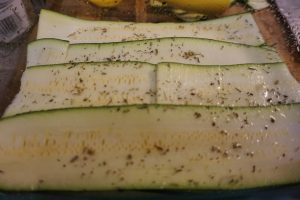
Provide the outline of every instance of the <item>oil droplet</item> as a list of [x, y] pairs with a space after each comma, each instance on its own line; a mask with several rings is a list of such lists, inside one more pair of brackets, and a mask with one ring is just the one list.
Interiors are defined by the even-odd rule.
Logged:
[[280, 113], [280, 115], [284, 118], [286, 118], [286, 115], [284, 113]]
[[267, 91], [264, 92], [264, 96], [266, 99], [269, 95], [269, 92]]

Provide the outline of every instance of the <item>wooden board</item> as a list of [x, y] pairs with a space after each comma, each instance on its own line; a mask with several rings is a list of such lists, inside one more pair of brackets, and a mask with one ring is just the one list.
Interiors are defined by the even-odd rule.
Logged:
[[[87, 19], [103, 20], [122, 21], [151, 22], [157, 22], [178, 21], [178, 19], [166, 8], [155, 9], [149, 6], [149, 0], [124, 0], [118, 7], [110, 9], [100, 9], [90, 4], [85, 0], [63, 0], [59, 1], [55, 0], [47, 0], [47, 8], [61, 13], [80, 18]], [[35, 25], [25, 37], [25, 38], [13, 44], [12, 48], [9, 44], [7, 47], [7, 55], [0, 57], [0, 116], [10, 103], [19, 90], [21, 76], [25, 68], [26, 54], [26, 49], [27, 43], [35, 39], [36, 31], [36, 27]], [[280, 54], [283, 59], [288, 65], [291, 72], [296, 79], [300, 82], [300, 58], [290, 46], [285, 38], [289, 38], [285, 30], [285, 29], [277, 19], [272, 9], [265, 9], [253, 14], [255, 19], [268, 45], [274, 46]], [[235, 13], [244, 12], [244, 8], [240, 6], [236, 6], [226, 11], [223, 15], [237, 14]]]

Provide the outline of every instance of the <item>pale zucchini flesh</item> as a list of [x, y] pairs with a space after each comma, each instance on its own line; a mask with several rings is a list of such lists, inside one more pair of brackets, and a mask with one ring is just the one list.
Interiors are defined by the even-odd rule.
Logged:
[[247, 108], [196, 107], [180, 106], [139, 106], [73, 109], [31, 113], [1, 120], [0, 125], [0, 187], [6, 190], [77, 190], [146, 189], [239, 189], [300, 182], [300, 105], [293, 105]]
[[264, 9], [270, 6], [270, 5], [267, 0], [248, 0], [247, 5], [256, 10], [259, 10]]
[[156, 104], [156, 66], [146, 63], [124, 62], [116, 62], [114, 63], [90, 63], [68, 64], [63, 65], [34, 67], [27, 69], [23, 74], [20, 91], [4, 113], [4, 117], [10, 116], [26, 112], [74, 107], [91, 107], [113, 105], [142, 104]]
[[224, 66], [203, 66], [187, 65], [175, 63], [163, 63], [156, 65], [152, 65], [147, 63], [131, 62], [105, 62], [103, 63], [80, 63], [34, 67], [27, 69], [24, 73], [22, 78], [20, 91], [4, 113], [4, 117], [12, 116], [17, 114], [36, 111], [76, 107], [92, 107], [112, 105], [145, 104], [201, 105], [242, 106], [264, 106], [300, 102], [300, 84], [293, 78], [285, 64], [281, 63], [259, 65], [255, 64]]
[[[59, 61], [66, 57], [68, 52], [69, 44], [60, 40], [37, 40], [33, 43], [39, 48], [32, 48], [30, 44], [28, 45], [27, 50], [27, 66], [36, 65], [38, 65], [40, 59], [43, 63], [50, 63]], [[35, 64], [30, 64], [33, 63]]]
[[158, 65], [157, 72], [157, 102], [160, 104], [198, 105], [210, 105], [233, 106], [264, 106], [300, 102], [300, 85], [289, 72], [288, 68], [284, 63], [268, 64], [253, 64], [229, 66], [201, 66], [187, 65], [172, 63], [163, 63]]
[[[86, 62], [115, 61], [133, 61], [148, 62], [154, 64], [162, 62], [177, 62], [186, 64], [209, 65], [226, 65], [252, 63], [270, 63], [281, 62], [281, 60], [276, 52], [263, 48], [245, 45], [217, 41], [205, 39], [189, 38], [164, 38], [160, 39], [155, 39], [139, 41], [98, 44], [69, 44], [69, 42], [52, 39], [44, 39], [33, 42], [28, 46], [28, 53], [27, 66], [44, 65], [67, 63]], [[48, 53], [53, 51], [62, 56], [60, 57], [51, 58], [51, 53]], [[51, 49], [48, 48], [49, 43], [55, 42], [56, 49], [53, 49], [51, 44]], [[63, 48], [68, 45], [67, 51]]]
[[255, 21], [250, 13], [241, 14], [203, 22], [187, 23], [145, 23], [123, 22], [95, 21], [82, 20], [63, 15], [49, 10], [42, 10], [40, 15], [38, 29], [37, 39], [50, 38], [55, 38], [68, 41], [71, 43], [103, 43], [127, 41], [159, 38], [168, 37], [185, 37], [204, 38], [230, 42], [246, 44], [257, 46], [264, 44], [264, 40]]

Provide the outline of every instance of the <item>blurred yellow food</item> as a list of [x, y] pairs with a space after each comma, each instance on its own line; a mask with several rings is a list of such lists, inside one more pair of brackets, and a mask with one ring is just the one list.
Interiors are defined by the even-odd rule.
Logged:
[[190, 11], [194, 11], [203, 13], [208, 14], [218, 14], [224, 12], [231, 4], [233, 0], [160, 0], [161, 2], [165, 2], [170, 6]]
[[90, 0], [88, 1], [95, 5], [99, 7], [114, 7], [118, 5], [122, 0]]

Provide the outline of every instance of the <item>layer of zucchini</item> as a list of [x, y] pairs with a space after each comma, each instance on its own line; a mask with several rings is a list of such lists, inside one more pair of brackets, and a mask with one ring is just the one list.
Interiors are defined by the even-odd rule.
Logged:
[[224, 66], [201, 66], [187, 65], [175, 63], [162, 63], [155, 66], [147, 63], [131, 62], [105, 62], [103, 63], [79, 63], [59, 65], [31, 67], [24, 72], [22, 79], [20, 91], [12, 103], [5, 111], [4, 116], [5, 117], [28, 112], [61, 108], [80, 107], [91, 107], [107, 105], [150, 104], [201, 105], [244, 106], [262, 106], [300, 102], [300, 84], [293, 78], [285, 64], [281, 63], [259, 65], [255, 64]]
[[261, 106], [281, 104], [300, 102], [300, 84], [293, 77], [284, 63], [266, 64], [255, 64], [224, 66], [205, 66], [201, 67], [193, 65], [187, 65], [172, 63], [159, 64], [157, 71], [157, 102], [161, 104], [206, 105], [245, 106]]
[[236, 189], [276, 185], [300, 182], [300, 104], [280, 106], [247, 108], [236, 108], [177, 106], [137, 106], [90, 108], [59, 110], [31, 113], [0, 120], [0, 188], [10, 190], [99, 190], [122, 189]]
[[264, 9], [270, 6], [269, 2], [266, 0], [248, 0], [247, 5], [252, 8], [256, 10]]
[[9, 116], [21, 113], [33, 111], [57, 109], [58, 108], [81, 107], [91, 107], [107, 105], [147, 104], [152, 104], [156, 103], [156, 66], [147, 63], [127, 62], [105, 62], [103, 63], [78, 63], [61, 65], [45, 66], [38, 66], [27, 69], [23, 74], [20, 91], [12, 103], [7, 109], [4, 116]]
[[43, 39], [35, 41], [29, 44], [28, 49], [27, 66], [45, 65], [54, 64], [82, 62], [117, 61], [135, 61], [148, 62], [154, 64], [161, 62], [176, 62], [188, 64], [217, 65], [225, 65], [251, 63], [269, 63], [280, 62], [281, 60], [276, 52], [263, 48], [245, 45], [217, 41], [213, 40], [192, 38], [164, 38], [158, 39], [100, 44], [70, 44], [66, 41], [51, 39]]
[[231, 16], [203, 22], [187, 23], [145, 23], [123, 22], [95, 21], [91, 21], [78, 19], [47, 10], [42, 10], [40, 15], [38, 29], [37, 39], [50, 38], [55, 38], [63, 40], [67, 40], [71, 43], [103, 43], [150, 39], [166, 37], [185, 37], [204, 38], [239, 43], [257, 46], [264, 44], [264, 40], [250, 12], [248, 13]]

